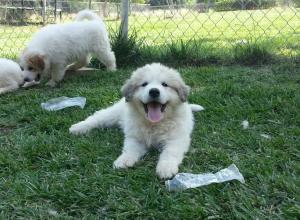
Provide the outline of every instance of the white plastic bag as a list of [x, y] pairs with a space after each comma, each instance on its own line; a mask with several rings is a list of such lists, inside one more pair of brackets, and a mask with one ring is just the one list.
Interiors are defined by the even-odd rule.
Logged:
[[83, 109], [85, 105], [86, 101], [86, 98], [82, 97], [77, 97], [71, 98], [63, 96], [64, 97], [54, 98], [49, 100], [45, 103], [41, 103], [41, 107], [46, 110], [51, 111], [55, 111], [63, 109], [69, 107], [74, 106], [78, 106], [82, 108]]
[[202, 186], [211, 184], [212, 183], [221, 183], [226, 181], [235, 180], [235, 179], [243, 183], [245, 182], [244, 178], [235, 165], [234, 163], [227, 168], [221, 170], [214, 174], [212, 173], [197, 174], [185, 173], [178, 173], [172, 180], [168, 180], [164, 182], [168, 191], [179, 191], [184, 190], [190, 188], [194, 188]]

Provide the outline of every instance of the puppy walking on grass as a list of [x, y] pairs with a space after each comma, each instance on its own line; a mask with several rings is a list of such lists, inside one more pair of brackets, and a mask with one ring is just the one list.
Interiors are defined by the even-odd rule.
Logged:
[[190, 145], [192, 128], [194, 124], [192, 111], [198, 111], [203, 110], [201, 106], [188, 104], [186, 100], [190, 88], [185, 84], [178, 72], [160, 64], [154, 63], [143, 67], [136, 70], [121, 89], [124, 98], [112, 106], [97, 112], [83, 121], [73, 125], [69, 129], [72, 134], [84, 134], [95, 128], [101, 128], [119, 125], [123, 130], [125, 135], [125, 139], [122, 153], [114, 163], [114, 168], [124, 168], [131, 167], [147, 152], [150, 147], [163, 147], [156, 169], [156, 171], [160, 178], [169, 178], [178, 172], [178, 167], [181, 163], [185, 154], [188, 150]]
[[76, 70], [85, 66], [88, 62], [88, 56], [92, 55], [99, 59], [107, 68], [107, 69], [112, 71], [116, 69], [116, 63], [115, 56], [111, 48], [107, 32], [104, 23], [97, 15], [90, 11], [85, 10], [78, 13], [73, 23], [49, 25], [43, 28], [33, 36], [31, 40], [20, 56], [20, 64], [26, 74], [32, 81], [43, 76], [50, 76], [50, 80], [47, 84], [50, 86], [54, 86], [63, 79], [66, 70]]

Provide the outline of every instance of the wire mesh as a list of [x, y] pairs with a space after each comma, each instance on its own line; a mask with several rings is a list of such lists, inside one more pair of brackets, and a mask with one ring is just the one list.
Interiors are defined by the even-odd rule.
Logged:
[[[300, 0], [208, 0], [185, 4], [179, 4], [172, 0], [164, 1], [156, 1], [149, 1], [151, 4], [135, 4], [131, 3], [129, 15], [129, 34], [135, 32], [138, 39], [146, 46], [154, 46], [161, 49], [168, 44], [176, 42], [195, 42], [203, 48], [220, 49], [225, 50], [233, 46], [252, 42], [266, 44], [271, 48], [274, 54], [289, 56], [299, 55], [300, 49]], [[0, 57], [15, 58], [19, 53], [33, 34], [43, 26], [48, 24], [72, 22], [74, 15], [81, 10], [89, 7], [104, 19], [108, 30], [117, 30], [120, 23], [120, 4], [107, 1], [101, 2], [89, 2], [53, 0], [46, 0], [46, 13], [43, 21], [43, 1], [29, 0], [0, 0]]]
[[[40, 29], [44, 25], [59, 23], [66, 23], [71, 22], [77, 13], [81, 10], [89, 8], [89, 2], [67, 1], [46, 0], [46, 5], [43, 7], [43, 1], [29, 0], [0, 0], [0, 57], [3, 57], [15, 59], [25, 46], [30, 39], [32, 35]], [[92, 10], [104, 19], [108, 30], [115, 30], [119, 27], [120, 8], [119, 4], [114, 3], [96, 2], [92, 2], [90, 9]], [[46, 12], [43, 17], [43, 8]]]

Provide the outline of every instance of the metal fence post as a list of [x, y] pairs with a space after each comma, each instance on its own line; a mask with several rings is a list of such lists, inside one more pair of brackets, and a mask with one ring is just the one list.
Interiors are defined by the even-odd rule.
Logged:
[[89, 9], [93, 8], [92, 7], [92, 5], [91, 0], [89, 0], [88, 5]]
[[128, 22], [129, 6], [129, 0], [122, 0], [121, 5], [121, 21], [120, 30], [123, 37], [126, 38], [128, 37]]
[[54, 0], [54, 20], [55, 18], [54, 22], [56, 23], [57, 17], [57, 0]]
[[23, 24], [24, 20], [24, 14], [25, 16], [24, 9], [24, 0], [21, 0], [21, 12], [22, 16], [21, 14], [22, 18], [21, 16], [21, 21]]
[[42, 14], [43, 24], [45, 27], [46, 23], [46, 0], [42, 0]]

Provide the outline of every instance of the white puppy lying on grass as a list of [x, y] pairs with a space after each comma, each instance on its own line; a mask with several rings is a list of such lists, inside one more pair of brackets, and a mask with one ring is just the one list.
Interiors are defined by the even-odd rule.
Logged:
[[0, 94], [6, 93], [9, 92], [16, 90], [25, 83], [25, 76], [19, 65], [15, 62], [4, 58], [0, 58]]
[[119, 125], [123, 130], [125, 135], [125, 139], [122, 153], [114, 163], [114, 168], [124, 168], [131, 167], [147, 152], [150, 147], [163, 147], [156, 169], [156, 171], [160, 178], [169, 178], [178, 172], [178, 167], [182, 161], [185, 153], [188, 151], [190, 144], [192, 131], [194, 123], [192, 111], [199, 111], [204, 109], [200, 106], [187, 104], [187, 97], [190, 88], [184, 82], [177, 71], [157, 63], [154, 63], [143, 67], [136, 70], [122, 88], [123, 99], [110, 107], [99, 111], [85, 120], [71, 126], [69, 130], [74, 134], [83, 134], [88, 132], [94, 128], [101, 128]]
[[[50, 75], [51, 78], [47, 85], [54, 86], [63, 79], [66, 70], [76, 70], [86, 65], [90, 54], [96, 57], [106, 66], [108, 70], [116, 70], [116, 63], [115, 56], [111, 49], [107, 31], [103, 22], [97, 15], [87, 10], [85, 10], [78, 13], [74, 23], [49, 25], [43, 28], [33, 36], [31, 40], [20, 56], [20, 64], [26, 74], [33, 80], [42, 76]], [[86, 21], [83, 19], [89, 19]]]

